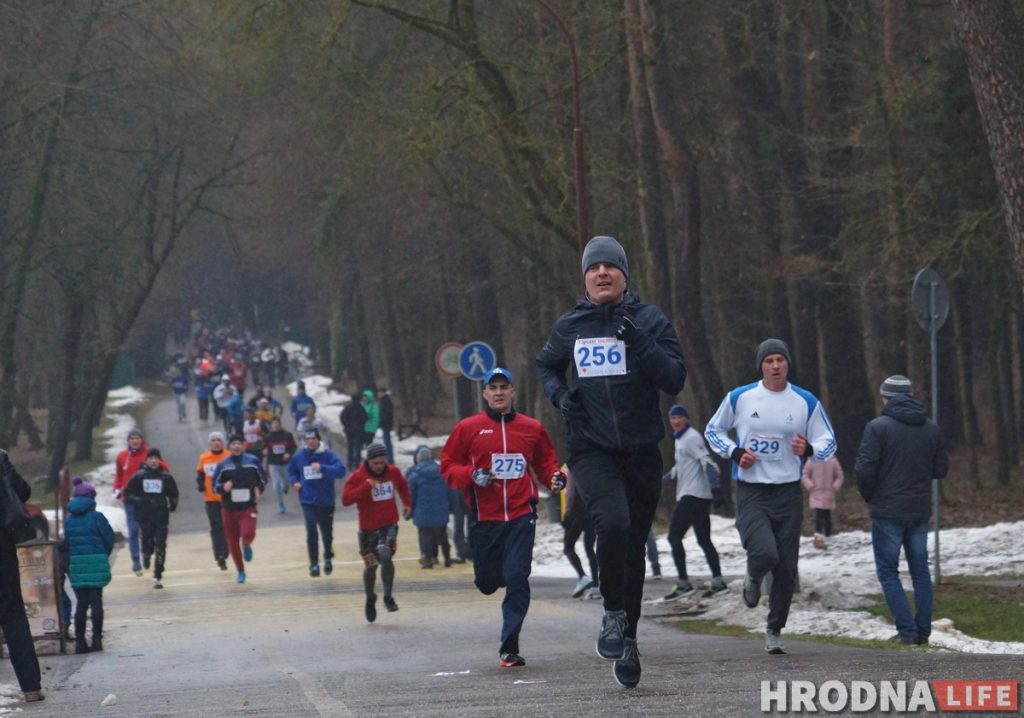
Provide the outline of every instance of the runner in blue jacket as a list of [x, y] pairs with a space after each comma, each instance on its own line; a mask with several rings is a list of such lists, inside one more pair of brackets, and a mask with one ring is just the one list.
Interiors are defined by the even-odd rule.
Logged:
[[333, 519], [336, 503], [335, 480], [343, 478], [346, 472], [345, 465], [337, 455], [322, 446], [319, 430], [311, 429], [303, 434], [304, 448], [298, 451], [288, 463], [289, 479], [298, 493], [305, 519], [307, 536], [307, 546], [310, 562], [310, 577], [318, 577], [320, 573], [318, 554], [317, 532], [318, 526], [324, 549], [324, 573], [329, 576], [332, 572], [333, 542]]

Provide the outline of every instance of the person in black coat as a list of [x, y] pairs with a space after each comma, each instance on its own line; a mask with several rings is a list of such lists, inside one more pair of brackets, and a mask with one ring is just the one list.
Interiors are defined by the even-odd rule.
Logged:
[[[0, 624], [9, 653], [11, 662], [26, 702], [45, 700], [41, 690], [41, 675], [21, 590], [19, 565], [15, 545], [7, 530], [0, 526]], [[14, 467], [5, 451], [0, 450], [0, 480], [6, 482], [20, 501], [25, 502], [30, 498], [31, 489]], [[5, 501], [10, 491], [1, 491], [0, 501]], [[7, 506], [0, 506], [0, 515], [6, 515]]]
[[[898, 631], [896, 638], [906, 644], [927, 645], [930, 636], [933, 601], [932, 585], [928, 565], [927, 534], [931, 510], [932, 481], [946, 476], [950, 467], [941, 431], [936, 423], [927, 417], [924, 405], [913, 396], [911, 380], [901, 375], [893, 375], [884, 381], [879, 391], [883, 399], [882, 415], [867, 424], [858, 451], [854, 471], [860, 493], [869, 506], [872, 523], [872, 542], [877, 576]], [[913, 583], [916, 614], [912, 616], [898, 573], [901, 549], [905, 550], [909, 572]]]
[[359, 466], [361, 462], [360, 454], [364, 438], [364, 428], [368, 418], [367, 413], [358, 395], [353, 397], [340, 413], [340, 419], [346, 438], [348, 448], [346, 466], [353, 470]]

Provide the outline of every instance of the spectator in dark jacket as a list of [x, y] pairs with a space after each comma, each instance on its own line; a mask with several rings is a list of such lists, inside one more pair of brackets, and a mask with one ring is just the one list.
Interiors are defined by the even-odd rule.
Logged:
[[[911, 381], [903, 375], [894, 375], [885, 380], [880, 388], [883, 404], [882, 415], [867, 424], [859, 447], [854, 471], [860, 493], [869, 506], [872, 520], [872, 540], [877, 576], [898, 631], [897, 639], [906, 644], [927, 644], [930, 636], [933, 599], [927, 552], [927, 532], [931, 509], [930, 495], [933, 480], [944, 478], [948, 474], [949, 463], [941, 431], [935, 422], [927, 418], [925, 408], [913, 395]], [[913, 617], [898, 574], [901, 547], [905, 549], [914, 591], [916, 613]]]
[[[8, 532], [0, 526], [0, 627], [3, 631], [11, 662], [26, 702], [45, 700], [41, 691], [41, 675], [21, 590], [18, 559], [16, 549]], [[0, 491], [0, 516], [6, 507], [4, 503], [10, 497], [24, 502], [30, 498], [31, 490], [11, 463], [6, 452], [0, 449], [0, 480], [8, 484], [7, 490]]]
[[448, 486], [439, 471], [439, 463], [435, 460], [431, 451], [425, 444], [417, 447], [414, 457], [416, 463], [407, 473], [406, 477], [409, 485], [412, 502], [412, 519], [418, 530], [421, 554], [420, 565], [425, 569], [433, 568], [437, 560], [438, 547], [443, 554], [445, 568], [452, 565], [447, 529], [449, 510]]
[[347, 466], [353, 470], [358, 467], [361, 462], [360, 454], [364, 441], [364, 428], [368, 418], [365, 408], [357, 395], [353, 397], [341, 412], [339, 417], [345, 434], [348, 449], [347, 456]]

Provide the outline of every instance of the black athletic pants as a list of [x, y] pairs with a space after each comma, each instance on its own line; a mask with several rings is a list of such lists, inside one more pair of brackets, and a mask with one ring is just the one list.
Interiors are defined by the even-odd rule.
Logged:
[[572, 449], [568, 463], [576, 484], [577, 491], [586, 505], [597, 536], [596, 548], [604, 607], [606, 611], [625, 610], [627, 615], [626, 637], [635, 638], [643, 595], [646, 543], [661, 493], [662, 460], [657, 444], [617, 451], [591, 447]]
[[710, 537], [710, 519], [709, 515], [711, 500], [685, 495], [679, 499], [674, 509], [669, 526], [668, 538], [679, 580], [687, 580], [686, 557], [682, 542], [687, 530], [692, 526], [698, 543], [704, 553], [713, 577], [721, 577], [720, 559]]

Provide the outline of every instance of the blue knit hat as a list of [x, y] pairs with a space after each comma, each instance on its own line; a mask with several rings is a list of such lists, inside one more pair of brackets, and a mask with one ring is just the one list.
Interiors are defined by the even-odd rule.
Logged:
[[668, 413], [668, 417], [677, 416], [681, 416], [689, 418], [688, 412], [684, 406], [680, 404], [674, 404], [670, 409]]

